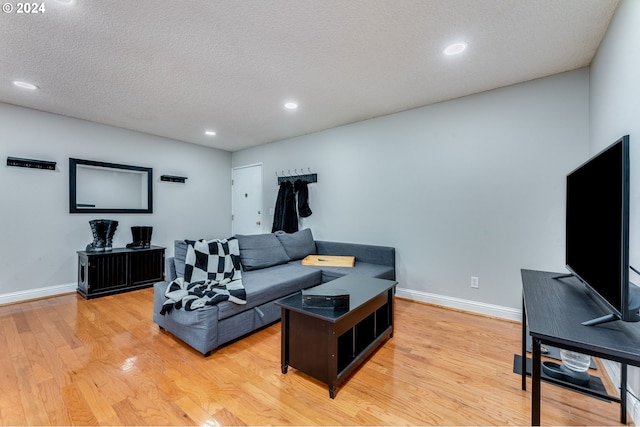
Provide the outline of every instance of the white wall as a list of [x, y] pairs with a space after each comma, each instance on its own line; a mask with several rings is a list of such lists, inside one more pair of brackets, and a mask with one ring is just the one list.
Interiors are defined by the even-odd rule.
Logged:
[[[625, 134], [630, 135], [631, 145], [631, 183], [630, 260], [633, 267], [640, 268], [640, 171], [640, 94], [640, 80], [638, 76], [640, 63], [640, 0], [622, 0], [592, 63], [590, 85], [591, 96], [590, 105], [590, 150], [593, 155]], [[629, 372], [629, 388], [637, 394], [640, 390], [640, 369], [632, 368]], [[634, 420], [640, 420], [640, 405], [637, 400], [629, 397], [629, 409]], [[608, 363], [608, 370], [614, 374], [614, 381], [619, 382], [618, 367]], [[634, 283], [640, 282], [640, 278], [631, 272]]]
[[[314, 214], [301, 222], [301, 227], [310, 227], [317, 239], [389, 245], [396, 247], [399, 286], [418, 299], [448, 299], [450, 304], [462, 303], [504, 307], [519, 316], [521, 305], [520, 268], [564, 270], [564, 176], [588, 157], [588, 69], [575, 71], [341, 127], [233, 153], [231, 163], [235, 166], [262, 162], [264, 172], [264, 213], [274, 206], [277, 193], [276, 173], [310, 168], [318, 174], [318, 183], [310, 185], [310, 206]], [[470, 289], [470, 276], [479, 276], [480, 289]], [[270, 231], [273, 216], [264, 217], [265, 231]]]
[[636, 220], [640, 212], [640, 171], [633, 166], [640, 165], [640, 80], [639, 76], [640, 62], [640, 1], [623, 1], [620, 5], [593, 62], [591, 75], [590, 130], [590, 154], [595, 154], [624, 135], [630, 135], [631, 143], [631, 192], [631, 260], [631, 264], [640, 269], [640, 222]]
[[[0, 298], [2, 303], [75, 289], [77, 278], [77, 251], [82, 250], [93, 239], [88, 223], [89, 219], [104, 218], [119, 220], [119, 226], [114, 239], [114, 247], [121, 247], [132, 241], [130, 227], [134, 225], [153, 225], [152, 244], [167, 247], [167, 255], [173, 255], [173, 239], [228, 237], [231, 231], [231, 196], [230, 185], [231, 153], [94, 123], [0, 103], [0, 158], [4, 164], [0, 168]], [[154, 214], [69, 214], [68, 157], [153, 168], [154, 178], [153, 188]], [[8, 167], [5, 160], [8, 156], [57, 161], [56, 171]], [[188, 176], [186, 184], [160, 182], [162, 174]]]

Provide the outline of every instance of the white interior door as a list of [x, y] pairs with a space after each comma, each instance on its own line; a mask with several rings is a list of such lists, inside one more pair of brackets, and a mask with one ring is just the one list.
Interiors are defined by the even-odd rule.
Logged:
[[262, 164], [232, 168], [232, 234], [262, 234]]

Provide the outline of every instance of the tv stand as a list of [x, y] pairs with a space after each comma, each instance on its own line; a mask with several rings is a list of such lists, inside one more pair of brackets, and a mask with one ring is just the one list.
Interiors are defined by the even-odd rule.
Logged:
[[621, 320], [619, 316], [613, 313], [611, 313], [606, 315], [592, 319], [587, 321], [581, 322], [582, 325], [587, 326], [593, 326], [610, 322]]
[[[602, 315], [602, 309], [587, 293], [583, 284], [576, 278], [566, 280], [561, 283], [554, 279], [559, 273], [524, 270], [520, 271], [522, 276], [523, 294], [522, 352], [522, 389], [526, 390], [526, 355], [527, 325], [529, 334], [532, 338], [531, 374], [532, 382], [532, 425], [540, 425], [542, 353], [541, 348], [542, 344], [574, 351], [621, 363], [620, 397], [573, 388], [582, 393], [602, 399], [619, 403], [621, 407], [620, 419], [622, 424], [626, 424], [627, 416], [627, 365], [640, 366], [640, 324], [627, 322], [615, 322], [604, 328], [582, 326], [581, 321], [585, 318], [595, 318]], [[558, 385], [557, 380], [547, 380]]]
[[[620, 316], [614, 313], [610, 313], [602, 316], [597, 317], [593, 319], [581, 322], [582, 325], [587, 326], [593, 326], [610, 322], [621, 320]], [[552, 277], [555, 280], [565, 279], [567, 278], [578, 277], [573, 274], [569, 273], [565, 274], [556, 275]]]
[[[629, 322], [636, 322], [640, 321], [640, 287], [636, 286], [633, 282], [629, 282], [628, 290], [629, 294], [628, 299], [628, 311], [630, 314], [630, 318], [625, 321]], [[602, 315], [580, 323], [585, 326], [593, 326], [616, 321], [623, 319], [617, 313], [609, 313], [611, 314]], [[577, 279], [584, 284], [575, 274], [568, 273], [566, 274], [553, 275], [552, 279], [557, 280], [575, 277]], [[598, 298], [590, 293], [594, 292], [585, 284], [587, 291], [592, 298], [596, 299], [596, 303], [598, 303]], [[632, 270], [639, 273], [634, 267], [630, 266]], [[607, 309], [603, 304], [603, 309], [607, 311]]]

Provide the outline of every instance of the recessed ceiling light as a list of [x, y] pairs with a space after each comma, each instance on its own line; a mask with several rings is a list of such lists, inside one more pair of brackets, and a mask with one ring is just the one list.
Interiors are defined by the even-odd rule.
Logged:
[[443, 51], [444, 54], [449, 56], [454, 55], [456, 55], [466, 50], [467, 44], [465, 43], [455, 43], [446, 47]]
[[298, 104], [294, 102], [288, 102], [284, 104], [285, 109], [294, 110], [298, 108]]
[[31, 90], [35, 90], [39, 87], [31, 83], [15, 80], [17, 81], [13, 81], [13, 84], [18, 87], [25, 89]]
[[216, 134], [216, 132], [212, 130], [206, 130], [205, 133], [207, 136], [215, 136]]

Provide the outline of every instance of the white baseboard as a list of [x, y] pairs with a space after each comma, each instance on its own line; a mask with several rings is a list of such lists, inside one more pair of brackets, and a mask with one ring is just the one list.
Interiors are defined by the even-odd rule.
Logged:
[[397, 287], [396, 290], [396, 296], [400, 298], [427, 303], [488, 316], [522, 322], [522, 311], [512, 308], [452, 297], [434, 294]]
[[0, 294], [0, 305], [8, 304], [30, 300], [48, 297], [73, 292], [75, 292], [77, 288], [77, 282], [71, 283], [53, 286], [9, 293], [4, 294]]

